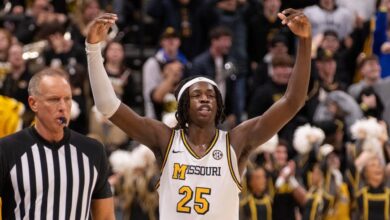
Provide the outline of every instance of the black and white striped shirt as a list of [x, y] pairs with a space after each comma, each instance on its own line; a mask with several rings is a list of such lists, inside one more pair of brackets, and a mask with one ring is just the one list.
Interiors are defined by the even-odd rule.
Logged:
[[85, 219], [89, 219], [91, 199], [107, 198], [112, 196], [107, 179], [108, 172], [107, 161], [103, 146], [94, 140], [81, 135], [66, 128], [63, 140], [57, 143], [50, 143], [45, 140], [31, 127], [0, 140], [0, 195], [3, 201], [2, 212], [4, 220], [9, 219]]

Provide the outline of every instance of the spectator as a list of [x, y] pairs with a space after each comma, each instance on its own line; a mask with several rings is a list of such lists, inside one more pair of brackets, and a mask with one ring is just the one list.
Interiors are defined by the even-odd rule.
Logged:
[[374, 117], [379, 120], [382, 120], [382, 116], [384, 108], [384, 106], [380, 98], [376, 92], [375, 91], [373, 87], [370, 86], [368, 87], [363, 88], [358, 97], [357, 101], [361, 108], [365, 117]]
[[[71, 68], [77, 65], [81, 68], [86, 68], [86, 58], [84, 53], [82, 49], [76, 45], [74, 41], [64, 36], [65, 32], [65, 28], [62, 24], [54, 22], [55, 23], [49, 23], [42, 27], [41, 30], [40, 35], [48, 40], [50, 46], [44, 49], [43, 55], [46, 65], [55, 68]], [[73, 74], [72, 72], [69, 73]]]
[[262, 219], [266, 219], [268, 220], [272, 219], [272, 199], [267, 192], [267, 174], [264, 168], [258, 165], [257, 167], [249, 169], [246, 175], [247, 184], [248, 184], [249, 195], [241, 200], [240, 205], [240, 220]]
[[273, 74], [272, 72], [273, 68], [272, 65], [272, 61], [273, 57], [277, 56], [288, 55], [288, 42], [286, 37], [282, 35], [275, 35], [272, 39], [268, 44], [268, 49], [267, 53], [260, 62], [261, 63], [256, 64], [256, 68], [254, 69], [252, 74], [248, 80], [248, 94], [252, 94], [255, 88], [260, 86], [267, 82]]
[[8, 53], [10, 47], [12, 43], [12, 36], [10, 32], [6, 29], [0, 28], [0, 62], [5, 62], [7, 61]]
[[384, 78], [390, 75], [390, 66], [389, 62], [390, 58], [390, 43], [388, 34], [389, 26], [389, 21], [388, 21], [390, 10], [390, 1], [386, 0], [381, 0], [380, 6], [376, 14], [375, 27], [373, 43], [372, 48], [374, 53], [379, 57], [379, 61], [382, 68], [381, 75]]
[[48, 0], [34, 0], [31, 7], [24, 15], [24, 18], [19, 21], [15, 24], [15, 31], [14, 33], [18, 40], [24, 44], [32, 43], [36, 38], [36, 34], [39, 32], [40, 28], [45, 26], [45, 24], [54, 22], [58, 23], [62, 25], [66, 22], [67, 17], [63, 14], [55, 13], [53, 7]]
[[320, 52], [321, 53], [326, 52], [331, 53], [333, 58], [336, 62], [337, 70], [336, 68], [337, 75], [335, 76], [337, 81], [340, 82], [346, 86], [351, 84], [353, 77], [355, 73], [355, 63], [349, 60], [356, 56], [355, 51], [359, 49], [355, 45], [350, 48], [343, 47], [342, 41], [338, 38], [338, 34], [332, 30], [327, 30], [322, 34], [316, 35], [316, 39], [313, 40], [313, 45], [312, 47], [313, 51], [312, 57], [316, 58]]
[[181, 45], [180, 50], [185, 54], [188, 59], [191, 59], [195, 56], [201, 51], [197, 51], [194, 45], [195, 37], [197, 33], [195, 22], [198, 11], [203, 1], [193, 0], [152, 0], [148, 2], [147, 13], [152, 17], [162, 30], [168, 27], [172, 27], [177, 30], [181, 40]]
[[[350, 126], [357, 120], [362, 118], [363, 114], [358, 104], [353, 97], [345, 92], [338, 90], [329, 92], [324, 102], [320, 103], [316, 109], [313, 120], [315, 122], [339, 120], [345, 125], [345, 129], [348, 133], [348, 137], [351, 137], [349, 131]], [[337, 150], [337, 148], [334, 144], [333, 146], [335, 146]]]
[[353, 1], [345, 0], [336, 0], [336, 4], [341, 7], [347, 8], [351, 10], [354, 15], [355, 13], [357, 21], [360, 22], [364, 22], [370, 20], [375, 13], [376, 9], [376, 2], [378, 1], [357, 0]]
[[[388, 215], [387, 211], [389, 208], [388, 198], [390, 195], [390, 189], [384, 185], [385, 181], [384, 166], [381, 161], [376, 155], [371, 155], [365, 164], [363, 171], [363, 175], [365, 182], [365, 186], [358, 192], [356, 197], [359, 210], [360, 216], [366, 216], [366, 219], [371, 220], [382, 219], [386, 219]], [[373, 198], [379, 198], [374, 200]]]
[[235, 73], [229, 55], [232, 42], [232, 32], [226, 27], [220, 26], [211, 30], [210, 35], [210, 41], [211, 43], [210, 48], [198, 56], [193, 61], [189, 76], [204, 75], [214, 80], [220, 89], [223, 98], [225, 103], [225, 115], [227, 115], [227, 119], [224, 125], [230, 128], [235, 126], [237, 122], [236, 116], [233, 113], [232, 109], [236, 103], [233, 96], [234, 94]]
[[288, 30], [288, 28], [284, 27], [277, 18], [277, 14], [280, 10], [281, 4], [281, 0], [265, 0], [263, 3], [263, 7], [261, 11], [252, 16], [248, 28], [248, 55], [250, 56], [250, 60], [252, 69], [256, 69], [256, 66], [262, 63], [264, 57], [268, 51], [268, 47], [265, 47], [273, 39], [278, 35], [285, 36], [288, 40], [287, 45], [292, 51], [289, 52], [294, 53], [294, 46], [293, 42], [294, 38]]
[[322, 33], [327, 30], [332, 30], [336, 32], [340, 40], [343, 39], [353, 32], [354, 24], [355, 20], [353, 12], [348, 9], [343, 7], [339, 7], [334, 0], [319, 0], [319, 4], [307, 7], [304, 10], [305, 15], [307, 15], [311, 22], [313, 26], [312, 33], [314, 37]]
[[22, 45], [17, 44], [13, 44], [9, 49], [8, 57], [8, 61], [11, 68], [9, 73], [4, 80], [3, 85], [0, 89], [0, 94], [10, 97], [14, 98], [25, 105], [26, 110], [23, 116], [23, 127], [28, 127], [33, 120], [33, 116], [32, 112], [29, 107], [28, 102], [28, 94], [27, 87], [32, 75], [30, 71], [28, 66], [23, 58], [23, 49]]
[[312, 88], [308, 95], [308, 100], [305, 105], [304, 109], [305, 113], [312, 122], [313, 117], [318, 105], [322, 105], [325, 100], [329, 92], [340, 90], [343, 91], [346, 89], [346, 85], [343, 82], [337, 81], [336, 77], [337, 73], [337, 65], [336, 59], [333, 53], [328, 50], [319, 50], [315, 61], [315, 67], [313, 71], [315, 76], [312, 76]]
[[319, 162], [312, 165], [311, 174], [311, 186], [308, 191], [306, 196], [307, 200], [306, 199], [302, 219], [305, 220], [312, 220], [314, 216], [320, 219], [324, 219], [328, 211], [331, 207], [334, 199], [330, 194], [328, 194], [324, 188], [325, 181], [324, 178], [326, 171], [322, 170]]
[[[22, 125], [23, 123], [22, 118], [25, 108], [23, 104], [15, 99], [0, 95], [0, 138], [10, 135], [22, 129]], [[0, 214], [2, 209], [0, 204]], [[1, 214], [0, 217], [2, 216]]]
[[330, 51], [326, 50], [322, 50], [322, 52], [321, 50], [317, 56], [316, 65], [316, 67], [317, 71], [320, 82], [320, 87], [326, 91], [327, 92], [333, 91], [336, 90], [341, 90], [345, 91], [346, 89], [346, 85], [336, 79], [341, 75], [344, 73], [337, 72], [338, 68], [337, 67], [337, 63], [334, 56], [334, 53]]
[[86, 33], [87, 35], [88, 26], [93, 20], [94, 19], [102, 13], [101, 7], [100, 6], [99, 1], [95, 0], [86, 0], [81, 4], [81, 8], [76, 8], [75, 12], [71, 18], [72, 23], [70, 27], [70, 31], [72, 38], [74, 42], [81, 46], [84, 45], [85, 39]]
[[199, 31], [202, 35], [198, 39], [197, 47], [203, 51], [207, 48], [207, 34], [215, 26], [221, 25], [231, 28], [233, 39], [232, 47], [229, 54], [237, 71], [237, 78], [235, 84], [235, 90], [234, 99], [238, 101], [233, 111], [237, 118], [238, 122], [241, 122], [245, 106], [246, 88], [246, 78], [249, 72], [249, 57], [247, 49], [248, 45], [248, 22], [250, 14], [248, 10], [249, 6], [249, 2], [241, 2], [237, 0], [225, 0], [221, 1], [213, 0], [212, 1], [206, 2], [204, 6], [200, 11], [199, 23], [200, 27]]
[[354, 84], [353, 84], [348, 88], [348, 92], [353, 98], [357, 99], [363, 88], [375, 85], [377, 83], [380, 81], [380, 77], [381, 67], [378, 60], [377, 56], [373, 55], [369, 56], [362, 54], [360, 59], [361, 59], [358, 65], [358, 70], [362, 76], [362, 79], [358, 82]]
[[[183, 75], [184, 67], [187, 63], [186, 57], [179, 50], [181, 42], [177, 32], [172, 27], [168, 27], [161, 36], [160, 43], [161, 47], [155, 55], [151, 57], [144, 63], [143, 70], [143, 93], [145, 109], [145, 116], [162, 120], [162, 114], [164, 99], [167, 94], [171, 94]], [[165, 103], [168, 103], [172, 101], [168, 95]]]
[[325, 30], [322, 34], [318, 34], [313, 38], [312, 47], [313, 51], [312, 52], [313, 59], [316, 57], [316, 53], [320, 50], [326, 50], [331, 51], [334, 55], [335, 59], [337, 63], [337, 72], [340, 73], [337, 77], [337, 80], [344, 83], [344, 84], [349, 85], [355, 80], [356, 68], [356, 60], [358, 56], [362, 50], [370, 50], [367, 45], [370, 45], [370, 39], [369, 37], [371, 25], [370, 21], [363, 24], [355, 27], [352, 32], [347, 38], [341, 39], [337, 31], [330, 29]]

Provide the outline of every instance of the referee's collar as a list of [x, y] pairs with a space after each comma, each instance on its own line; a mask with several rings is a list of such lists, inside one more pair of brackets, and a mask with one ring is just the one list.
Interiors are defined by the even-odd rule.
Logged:
[[45, 146], [54, 149], [58, 149], [64, 145], [69, 142], [70, 134], [70, 130], [68, 127], [64, 127], [64, 135], [62, 139], [60, 141], [56, 142], [51, 142], [43, 138], [37, 131], [34, 125], [29, 128], [33, 135], [37, 140], [39, 142]]

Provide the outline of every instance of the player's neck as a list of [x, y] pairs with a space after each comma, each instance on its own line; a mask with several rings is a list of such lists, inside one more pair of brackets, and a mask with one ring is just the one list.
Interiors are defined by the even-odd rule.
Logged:
[[194, 145], [199, 146], [204, 145], [208, 146], [211, 141], [214, 137], [216, 132], [216, 130], [215, 126], [201, 127], [194, 126], [190, 126], [187, 133], [187, 139]]
[[57, 131], [53, 131], [49, 129], [43, 124], [41, 123], [37, 120], [35, 124], [35, 128], [39, 135], [47, 141], [50, 142], [58, 142], [62, 140], [64, 136], [64, 133], [63, 129], [61, 129]]

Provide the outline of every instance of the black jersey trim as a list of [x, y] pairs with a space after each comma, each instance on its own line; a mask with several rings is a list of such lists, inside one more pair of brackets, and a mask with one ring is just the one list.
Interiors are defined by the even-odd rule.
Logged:
[[29, 129], [32, 135], [36, 140], [38, 143], [42, 143], [42, 145], [51, 149], [58, 149], [65, 145], [67, 143], [69, 143], [70, 138], [71, 134], [70, 129], [66, 127], [64, 127], [64, 133], [63, 137], [60, 141], [56, 142], [50, 142], [42, 137], [38, 132], [34, 126], [33, 126], [29, 128]]

